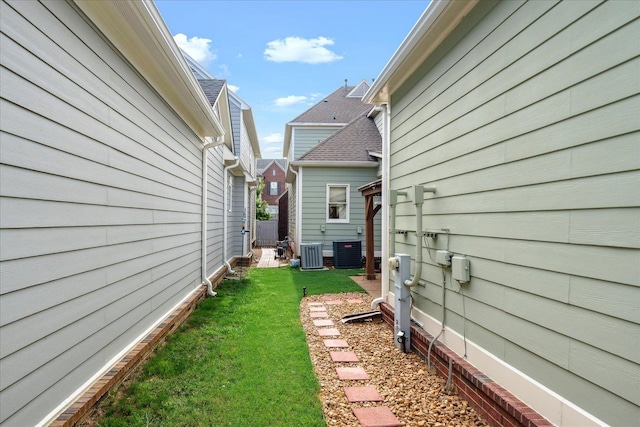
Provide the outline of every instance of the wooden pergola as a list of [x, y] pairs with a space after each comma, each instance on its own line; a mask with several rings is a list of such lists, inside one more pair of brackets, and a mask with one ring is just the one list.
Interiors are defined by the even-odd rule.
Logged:
[[376, 279], [375, 269], [374, 232], [374, 218], [383, 205], [379, 204], [377, 206], [374, 202], [374, 196], [381, 196], [382, 192], [382, 179], [378, 180], [357, 188], [365, 198], [365, 217], [366, 221], [365, 232], [365, 240], [366, 250], [365, 254], [366, 258], [366, 280], [372, 280]]

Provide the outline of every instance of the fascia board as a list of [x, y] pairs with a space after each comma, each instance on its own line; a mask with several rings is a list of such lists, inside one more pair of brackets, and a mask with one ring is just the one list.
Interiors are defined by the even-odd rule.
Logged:
[[251, 108], [247, 108], [242, 110], [243, 120], [249, 136], [250, 142], [254, 152], [254, 156], [257, 158], [261, 158], [261, 154], [260, 150], [259, 141], [255, 125], [253, 114]]
[[343, 162], [337, 161], [295, 161], [290, 164], [295, 167], [322, 167], [345, 168], [378, 168], [378, 161], [347, 161]]
[[391, 95], [446, 38], [456, 27], [461, 20], [475, 7], [479, 0], [458, 1], [442, 0], [433, 0], [422, 15], [378, 76], [363, 98], [363, 102], [377, 104], [389, 103]]
[[326, 127], [342, 127], [348, 124], [348, 122], [339, 122], [341, 123], [335, 122], [328, 123], [308, 122], [290, 122], [286, 124], [288, 125], [286, 126], [296, 127], [317, 127], [321, 128]]
[[131, 1], [101, 1], [75, 0], [76, 4], [165, 100], [200, 138], [222, 136], [224, 132], [222, 125], [215, 116], [207, 99], [181, 53], [155, 5], [151, 0]]
[[291, 137], [292, 129], [290, 124], [286, 124], [285, 127], [285, 132], [283, 142], [283, 152], [282, 154], [285, 159], [290, 148]]

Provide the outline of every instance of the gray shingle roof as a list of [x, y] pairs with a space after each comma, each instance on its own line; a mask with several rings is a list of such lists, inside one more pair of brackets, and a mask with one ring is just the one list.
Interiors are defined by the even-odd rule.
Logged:
[[299, 161], [325, 161], [342, 162], [365, 161], [374, 161], [369, 155], [370, 152], [380, 152], [382, 149], [382, 139], [374, 120], [365, 113], [356, 118], [337, 132], [314, 147], [299, 159]]
[[347, 123], [372, 108], [372, 105], [363, 103], [361, 97], [347, 96], [356, 86], [342, 86], [324, 99], [310, 108], [294, 119], [289, 123]]
[[226, 80], [218, 79], [202, 79], [198, 81], [204, 92], [210, 104], [213, 106], [226, 82]]

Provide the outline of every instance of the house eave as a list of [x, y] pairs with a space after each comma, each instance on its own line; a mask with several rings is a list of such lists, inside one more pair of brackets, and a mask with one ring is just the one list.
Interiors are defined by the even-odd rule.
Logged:
[[291, 164], [294, 168], [305, 167], [321, 167], [344, 168], [378, 168], [378, 161], [313, 161], [308, 161], [300, 160], [291, 162]]
[[461, 20], [475, 7], [479, 0], [456, 1], [452, 0], [433, 0], [409, 33], [376, 79], [363, 98], [363, 102], [381, 105], [389, 102], [391, 94], [404, 83], [407, 79], [417, 68], [446, 38], [456, 27]]
[[74, 0], [76, 4], [139, 72], [200, 138], [222, 136], [224, 132], [223, 126], [215, 116], [209, 103], [170, 33], [153, 1], [149, 0], [120, 2], [102, 1]]

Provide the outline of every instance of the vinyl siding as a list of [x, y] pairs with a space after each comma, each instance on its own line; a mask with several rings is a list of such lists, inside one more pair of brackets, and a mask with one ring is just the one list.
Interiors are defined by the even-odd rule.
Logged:
[[288, 184], [288, 191], [287, 195], [288, 199], [288, 233], [289, 239], [297, 244], [293, 247], [297, 247], [298, 240], [296, 231], [297, 229], [297, 219], [296, 214], [297, 204], [297, 200], [296, 196], [297, 192], [297, 181], [293, 181], [295, 182]]
[[[612, 425], [633, 425], [640, 416], [640, 348], [638, 302], [640, 298], [640, 132], [640, 44], [629, 41], [640, 39], [640, 8], [637, 2], [531, 2], [481, 3], [392, 97], [390, 174], [391, 188], [405, 189], [414, 184], [436, 185], [436, 194], [425, 194], [423, 226], [429, 230], [451, 229], [448, 237], [442, 233], [433, 247], [467, 255], [471, 261], [471, 282], [464, 286], [464, 306], [459, 287], [447, 271], [446, 324], [462, 334], [465, 314], [467, 338], [573, 403]], [[441, 272], [424, 249], [423, 285], [414, 288], [415, 307], [440, 320]], [[414, 205], [403, 201], [397, 208], [396, 229], [414, 230]], [[396, 251], [414, 254], [415, 234], [396, 238]]]
[[207, 274], [211, 275], [218, 269], [223, 266], [223, 240], [221, 237], [223, 233], [223, 207], [224, 194], [223, 190], [224, 186], [223, 175], [223, 147], [215, 147], [208, 150], [208, 161], [207, 208]]
[[228, 252], [227, 257], [230, 259], [235, 256], [243, 256], [243, 235], [241, 234], [242, 226], [242, 218], [245, 214], [244, 199], [244, 193], [246, 186], [246, 182], [243, 176], [233, 176], [233, 186], [232, 211], [228, 213], [228, 231], [227, 229]]
[[[364, 204], [364, 198], [357, 188], [376, 180], [376, 168], [325, 168], [305, 167], [302, 192], [302, 243], [313, 242], [322, 242], [324, 251], [333, 252], [333, 240], [361, 240], [363, 253], [365, 250], [365, 230], [366, 226]], [[349, 223], [326, 223], [326, 192], [327, 184], [349, 184], [350, 194]], [[375, 250], [379, 251], [381, 247], [380, 238], [380, 221], [381, 215], [376, 215], [374, 224], [375, 240]], [[325, 225], [326, 229], [324, 233], [320, 232], [320, 225]], [[357, 235], [356, 228], [361, 227], [362, 233]]]
[[297, 127], [293, 129], [295, 140], [293, 144], [294, 155], [294, 159], [298, 159], [308, 151], [319, 143], [335, 133], [342, 127], [340, 125], [335, 127], [331, 127], [303, 128]]
[[2, 339], [0, 350], [0, 424], [33, 426], [185, 296], [200, 284], [201, 141], [73, 6], [65, 2], [16, 2], [0, 3], [2, 42], [0, 53], [2, 89], [1, 100], [0, 190], [2, 213], [0, 283], [0, 323]]

